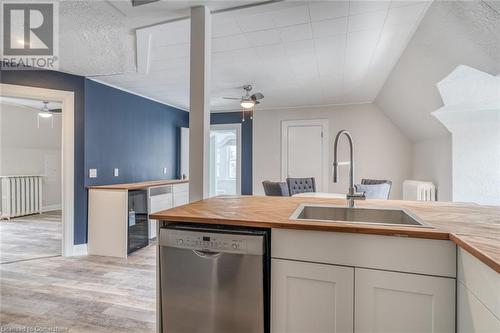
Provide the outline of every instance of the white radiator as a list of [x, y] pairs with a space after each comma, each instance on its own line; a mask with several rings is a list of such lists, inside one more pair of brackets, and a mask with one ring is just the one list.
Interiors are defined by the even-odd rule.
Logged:
[[1, 209], [1, 213], [0, 217], [9, 219], [15, 217], [38, 213], [42, 213], [42, 184], [43, 176], [35, 175], [29, 175], [25, 176], [0, 176]]
[[436, 201], [436, 190], [435, 186], [432, 182], [428, 182], [411, 180], [405, 180], [403, 183], [403, 200], [420, 201]]

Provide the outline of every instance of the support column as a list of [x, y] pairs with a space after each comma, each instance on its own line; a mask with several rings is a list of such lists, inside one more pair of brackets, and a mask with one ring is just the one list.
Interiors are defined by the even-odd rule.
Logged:
[[191, 27], [190, 66], [190, 103], [189, 126], [190, 130], [189, 141], [189, 165], [190, 193], [189, 198], [191, 202], [208, 197], [209, 189], [208, 177], [209, 159], [210, 103], [211, 29], [211, 15], [209, 9], [205, 6], [201, 6], [191, 8]]

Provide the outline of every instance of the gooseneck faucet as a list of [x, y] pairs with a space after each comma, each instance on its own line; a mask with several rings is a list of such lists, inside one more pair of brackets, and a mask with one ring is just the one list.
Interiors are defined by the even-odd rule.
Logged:
[[341, 136], [344, 135], [348, 138], [350, 152], [349, 175], [349, 188], [348, 193], [346, 197], [348, 201], [348, 207], [353, 209], [355, 200], [364, 200], [365, 198], [364, 193], [356, 193], [354, 185], [354, 174], [353, 151], [353, 143], [351, 134], [346, 130], [342, 130], [337, 133], [334, 143], [334, 151], [333, 174], [333, 182], [336, 183], [338, 182], [338, 168], [339, 164], [338, 159], [338, 142]]

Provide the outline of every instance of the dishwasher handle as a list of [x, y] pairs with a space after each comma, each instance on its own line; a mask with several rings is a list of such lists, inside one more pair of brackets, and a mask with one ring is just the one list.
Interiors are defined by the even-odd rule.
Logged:
[[206, 259], [215, 259], [221, 256], [222, 254], [222, 252], [214, 252], [208, 251], [196, 250], [192, 249], [193, 253], [197, 255], [198, 257]]

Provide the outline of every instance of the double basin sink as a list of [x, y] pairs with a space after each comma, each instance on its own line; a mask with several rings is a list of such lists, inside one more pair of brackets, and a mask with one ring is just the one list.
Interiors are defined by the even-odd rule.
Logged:
[[424, 222], [412, 213], [404, 209], [396, 208], [375, 208], [361, 207], [351, 208], [340, 206], [331, 205], [301, 204], [294, 212], [290, 218], [293, 220], [304, 221], [343, 222], [364, 224], [387, 225], [395, 226], [418, 227], [433, 228]]

